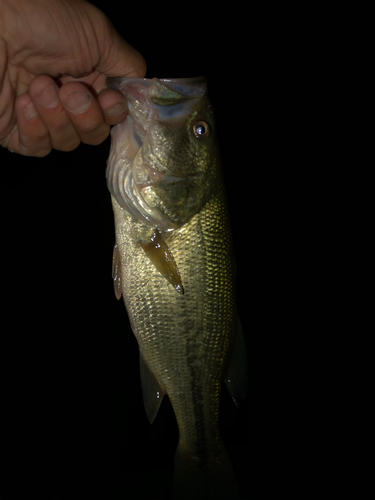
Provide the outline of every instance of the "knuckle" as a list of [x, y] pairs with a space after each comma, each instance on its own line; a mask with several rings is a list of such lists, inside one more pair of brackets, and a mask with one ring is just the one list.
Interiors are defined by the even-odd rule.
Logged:
[[52, 146], [50, 144], [49, 146], [31, 147], [20, 146], [20, 153], [23, 155], [27, 156], [40, 157], [44, 157], [48, 155], [52, 150]]
[[100, 128], [89, 133], [84, 134], [81, 136], [82, 140], [85, 144], [94, 145], [98, 145], [102, 143], [108, 136], [109, 134], [110, 128], [106, 123], [106, 126]]
[[81, 142], [80, 137], [76, 134], [72, 135], [72, 134], [69, 136], [61, 136], [56, 139], [55, 138], [52, 142], [53, 148], [60, 151], [67, 151], [65, 152], [71, 151], [77, 148]]
[[21, 154], [29, 156], [43, 157], [47, 155], [51, 152], [52, 148], [51, 141], [50, 143], [49, 137], [42, 135], [37, 136], [33, 136], [32, 140], [28, 137], [20, 136], [20, 148]]
[[69, 143], [63, 143], [61, 144], [57, 147], [55, 149], [66, 152], [72, 151], [74, 150], [80, 145], [81, 141], [78, 139], [74, 141], [70, 141]]
[[81, 133], [84, 134], [95, 134], [103, 125], [103, 118], [102, 116], [99, 118], [88, 120], [80, 124], [79, 128]]
[[48, 155], [52, 150], [52, 147], [47, 147], [49, 148], [45, 148], [35, 153], [33, 156], [40, 157], [44, 157]]

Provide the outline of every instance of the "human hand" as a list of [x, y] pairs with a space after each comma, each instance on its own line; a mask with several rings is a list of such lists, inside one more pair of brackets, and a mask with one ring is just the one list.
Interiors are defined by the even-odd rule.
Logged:
[[144, 77], [146, 70], [144, 59], [138, 52], [120, 37], [104, 14], [94, 6], [84, 0], [0, 0], [0, 145], [14, 152], [30, 156], [46, 156], [52, 148], [63, 151], [72, 151], [82, 142], [95, 145], [104, 141], [109, 134], [110, 126], [123, 121], [127, 114], [126, 102], [120, 93], [106, 88], [106, 76]]

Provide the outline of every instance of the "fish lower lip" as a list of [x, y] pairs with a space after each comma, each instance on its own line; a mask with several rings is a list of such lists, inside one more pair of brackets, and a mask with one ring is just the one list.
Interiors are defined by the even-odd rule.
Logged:
[[167, 175], [162, 173], [158, 170], [148, 165], [145, 169], [145, 171], [147, 175], [148, 181], [152, 184], [167, 184], [175, 182], [179, 182], [185, 180], [185, 177], [171, 175]]
[[167, 183], [180, 182], [185, 180], [185, 177], [181, 177], [173, 176], [163, 175], [159, 182], [157, 183], [162, 183], [160, 184]]

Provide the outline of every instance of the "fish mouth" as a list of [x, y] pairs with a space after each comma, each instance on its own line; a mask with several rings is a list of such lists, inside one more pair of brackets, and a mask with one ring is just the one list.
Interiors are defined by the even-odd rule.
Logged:
[[155, 197], [154, 189], [156, 185], [164, 189], [167, 185], [185, 181], [186, 177], [178, 175], [168, 174], [162, 172], [154, 166], [144, 161], [143, 156], [143, 147], [147, 131], [144, 127], [140, 128], [135, 126], [133, 117], [129, 114], [125, 121], [112, 128], [111, 135], [111, 149], [107, 164], [106, 174], [108, 189], [115, 198], [119, 205], [135, 218], [143, 220], [149, 225], [156, 226], [162, 230], [171, 230], [181, 226], [182, 222], [174, 220], [171, 216], [164, 213], [158, 208], [158, 201]]
[[120, 205], [136, 218], [141, 218], [151, 225], [156, 225], [161, 229], [171, 230], [182, 225], [184, 221], [174, 220], [172, 214], [166, 214], [166, 208], [160, 211], [153, 189], [156, 185], [163, 189], [169, 184], [180, 183], [186, 181], [188, 176], [178, 173], [170, 172], [156, 161], [150, 164], [149, 157], [144, 155], [144, 149], [152, 148], [150, 133], [157, 124], [162, 124], [170, 128], [181, 126], [184, 122], [199, 98], [205, 94], [207, 88], [205, 76], [195, 78], [175, 79], [107, 78], [108, 87], [120, 91], [127, 100], [129, 112], [125, 121], [112, 128], [111, 134], [112, 138], [110, 155], [108, 160], [107, 179], [108, 188]]
[[[146, 78], [134, 78], [112, 77], [107, 78], [107, 87], [113, 89], [120, 91], [121, 93], [125, 93], [132, 87], [136, 91], [140, 91], [141, 95], [145, 88], [149, 88], [157, 82], [159, 82], [163, 85], [187, 96], [193, 96], [197, 97], [197, 92], [199, 92], [203, 87], [206, 92], [207, 78], [204, 76], [197, 76], [199, 77], [181, 78], [161, 78], [163, 79], [154, 78], [150, 79]], [[132, 91], [133, 95], [134, 91]]]
[[176, 79], [168, 78], [161, 79], [155, 78], [151, 79], [143, 78], [108, 78], [107, 83], [108, 87], [119, 91], [126, 97], [128, 103], [129, 113], [134, 119], [137, 122], [135, 128], [137, 134], [140, 138], [144, 137], [145, 127], [151, 120], [162, 121], [167, 121], [169, 125], [180, 124], [190, 112], [196, 101], [206, 93], [207, 89], [207, 82], [204, 76]]
[[187, 178], [183, 175], [177, 175], [167, 172], [159, 165], [157, 161], [150, 161], [144, 153], [144, 146], [146, 140], [146, 148], [153, 148], [150, 144], [149, 128], [144, 126], [130, 115], [123, 124], [126, 129], [124, 140], [128, 145], [127, 159], [131, 165], [133, 176], [137, 185], [142, 189], [147, 186], [158, 184], [163, 185], [170, 183], [182, 181]]

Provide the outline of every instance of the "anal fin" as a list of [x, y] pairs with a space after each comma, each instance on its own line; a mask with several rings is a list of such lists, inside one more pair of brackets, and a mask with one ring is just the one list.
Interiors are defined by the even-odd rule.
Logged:
[[158, 411], [165, 392], [162, 387], [157, 380], [148, 366], [141, 353], [140, 356], [140, 368], [143, 397], [146, 413], [150, 423], [152, 423], [156, 416]]
[[140, 241], [140, 243], [146, 254], [159, 272], [170, 282], [179, 293], [184, 294], [184, 290], [182, 284], [179, 272], [175, 261], [169, 248], [163, 239], [160, 231], [157, 228], [147, 243]]
[[229, 392], [236, 406], [239, 406], [243, 399], [245, 398], [247, 385], [247, 366], [246, 345], [244, 339], [241, 323], [239, 318], [237, 316], [237, 324], [233, 348], [224, 380], [227, 386]]
[[120, 299], [122, 294], [121, 287], [121, 265], [120, 258], [118, 250], [118, 245], [116, 244], [115, 243], [113, 251], [112, 264], [112, 276], [114, 285], [114, 289], [115, 295], [118, 300]]

